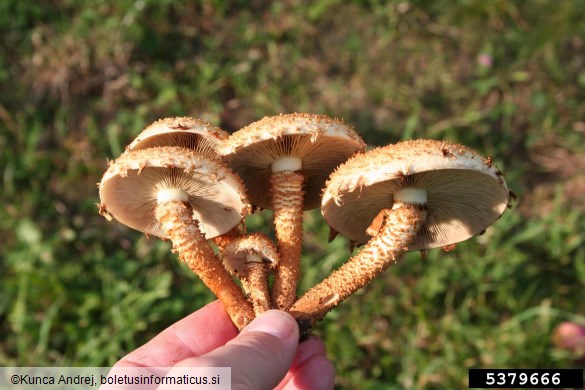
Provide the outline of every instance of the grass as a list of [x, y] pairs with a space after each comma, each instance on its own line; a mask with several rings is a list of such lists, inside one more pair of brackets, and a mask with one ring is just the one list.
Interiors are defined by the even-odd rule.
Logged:
[[[371, 147], [414, 137], [456, 140], [494, 158], [519, 200], [485, 235], [461, 244], [452, 252], [431, 251], [425, 262], [414, 252], [326, 317], [316, 330], [326, 343], [337, 370], [338, 388], [465, 388], [468, 368], [572, 367], [572, 356], [553, 347], [550, 336], [555, 325], [566, 319], [585, 323], [585, 305], [582, 294], [585, 283], [585, 157], [582, 151], [585, 135], [585, 24], [585, 3], [542, 0], [529, 2], [437, 1], [279, 1], [101, 1], [94, 4], [68, 0], [56, 0], [47, 5], [10, 0], [0, 2], [0, 335], [0, 365], [109, 365], [172, 323], [213, 299], [200, 282], [178, 263], [167, 245], [99, 217], [96, 208], [98, 182], [108, 163], [146, 125], [159, 118], [176, 115], [199, 116], [231, 132], [265, 115], [289, 112], [314, 112], [340, 117], [356, 128]], [[349, 257], [343, 237], [327, 245], [327, 230], [317, 210], [306, 214], [302, 290], [306, 290]], [[267, 212], [248, 218], [250, 230], [267, 230], [271, 216]]]

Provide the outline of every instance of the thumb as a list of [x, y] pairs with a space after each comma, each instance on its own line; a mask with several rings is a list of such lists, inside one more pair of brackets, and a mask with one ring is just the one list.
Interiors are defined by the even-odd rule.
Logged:
[[235, 339], [207, 354], [199, 357], [185, 360], [180, 363], [181, 366], [231, 367], [231, 375], [232, 389], [272, 389], [284, 378], [294, 359], [299, 344], [299, 330], [296, 322], [289, 314], [282, 311], [272, 310], [263, 313], [251, 322]]

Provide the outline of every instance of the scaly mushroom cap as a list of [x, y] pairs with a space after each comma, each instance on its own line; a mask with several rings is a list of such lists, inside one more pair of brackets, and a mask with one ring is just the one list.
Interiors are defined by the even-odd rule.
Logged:
[[442, 141], [416, 140], [378, 148], [350, 159], [334, 172], [327, 184], [322, 201], [322, 213], [329, 226], [353, 241], [362, 244], [372, 238], [365, 232], [381, 210], [392, 206], [394, 192], [406, 188], [425, 189], [428, 194], [428, 218], [408, 250], [418, 250], [444, 246], [462, 241], [483, 231], [497, 219], [506, 208], [509, 198], [509, 191], [501, 173], [491, 162], [491, 158], [485, 159], [474, 151], [461, 145]]
[[227, 270], [232, 274], [243, 276], [245, 271], [245, 265], [249, 255], [254, 255], [258, 256], [259, 260], [272, 266], [277, 266], [279, 259], [277, 250], [270, 239], [265, 235], [258, 233], [252, 233], [233, 240], [222, 249], [222, 260]]
[[219, 128], [199, 119], [188, 117], [174, 117], [161, 119], [151, 124], [136, 137], [133, 142], [126, 147], [126, 151], [165, 146], [177, 146], [195, 150], [196, 152], [210, 156], [216, 156], [222, 143], [228, 138], [229, 134]]
[[249, 192], [248, 197], [254, 206], [271, 209], [269, 185], [273, 162], [285, 156], [302, 159], [302, 166], [299, 170], [305, 177], [305, 196], [303, 206], [305, 211], [318, 207], [320, 200], [320, 193], [328, 176], [336, 167], [357, 152], [365, 150], [365, 144], [353, 129], [339, 120], [322, 115], [304, 114], [289, 114], [273, 117], [266, 117], [232, 134], [226, 142], [221, 152], [228, 164], [245, 182]]
[[155, 210], [160, 197], [177, 190], [186, 195], [183, 201], [191, 206], [194, 218], [198, 221], [201, 232], [209, 239], [225, 233], [238, 224], [249, 211], [243, 183], [229, 168], [217, 160], [180, 147], [159, 147], [126, 152], [110, 165], [99, 184], [100, 202], [100, 211], [108, 220], [112, 217], [132, 228], [148, 234], [164, 237], [163, 231], [155, 216]]

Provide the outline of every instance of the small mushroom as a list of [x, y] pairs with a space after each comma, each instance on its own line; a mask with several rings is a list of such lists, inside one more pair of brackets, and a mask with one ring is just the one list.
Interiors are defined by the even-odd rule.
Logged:
[[99, 186], [101, 212], [132, 228], [148, 234], [170, 239], [181, 260], [188, 265], [223, 303], [234, 324], [241, 329], [255, 316], [251, 307], [206, 240], [225, 233], [238, 224], [250, 208], [244, 194], [244, 186], [236, 175], [220, 161], [181, 147], [158, 147], [126, 152], [110, 165]]
[[287, 310], [296, 299], [296, 290], [300, 265], [300, 257], [302, 241], [302, 212], [319, 206], [321, 191], [329, 174], [340, 164], [356, 153], [365, 150], [365, 144], [355, 131], [341, 121], [326, 116], [307, 114], [290, 114], [273, 117], [266, 117], [232, 134], [226, 142], [221, 153], [228, 164], [243, 180], [246, 185], [251, 204], [256, 207], [272, 209], [281, 262], [277, 270], [272, 291], [273, 301], [279, 309]]
[[253, 233], [233, 239], [222, 248], [221, 257], [224, 265], [231, 274], [237, 276], [242, 282], [243, 287], [245, 291], [250, 297], [255, 314], [257, 315], [272, 308], [269, 286], [268, 285], [268, 273], [278, 265], [279, 261], [279, 257], [277, 251], [272, 242], [268, 237], [260, 233]]
[[359, 244], [367, 243], [361, 251], [323, 281], [305, 293], [290, 309], [306, 332], [330, 310], [359, 289], [363, 287], [401, 257], [404, 252], [446, 246], [465, 240], [479, 233], [498, 219], [505, 209], [508, 202], [509, 192], [497, 169], [484, 164], [485, 159], [469, 148], [446, 142], [418, 140], [404, 142], [376, 149], [354, 157], [341, 166], [332, 174], [324, 192], [321, 209], [325, 219], [332, 228]]
[[161, 119], [151, 124], [145, 129], [126, 147], [126, 151], [146, 149], [148, 148], [166, 146], [176, 146], [191, 149], [197, 152], [208, 156], [217, 157], [219, 149], [224, 141], [228, 138], [229, 134], [217, 127], [197, 118], [185, 117], [174, 117]]

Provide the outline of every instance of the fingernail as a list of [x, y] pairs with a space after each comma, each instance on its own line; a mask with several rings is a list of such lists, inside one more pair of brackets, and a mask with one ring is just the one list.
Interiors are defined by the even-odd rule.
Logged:
[[275, 310], [271, 310], [261, 314], [252, 321], [247, 327], [242, 330], [242, 333], [253, 332], [261, 332], [270, 334], [281, 339], [287, 339], [294, 333], [297, 326], [296, 321], [288, 314], [282, 311]]

